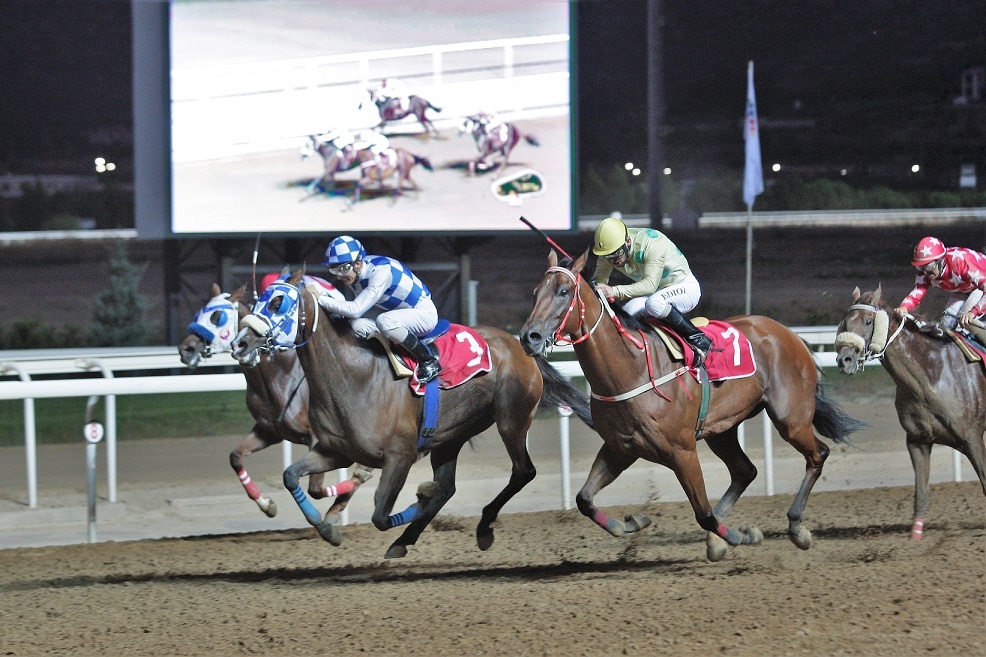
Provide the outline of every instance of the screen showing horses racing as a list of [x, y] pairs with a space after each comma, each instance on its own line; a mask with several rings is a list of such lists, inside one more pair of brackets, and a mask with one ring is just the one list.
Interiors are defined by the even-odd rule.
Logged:
[[475, 0], [471, 2], [372, 0], [204, 0], [169, 4], [171, 197], [171, 234], [394, 232], [462, 233], [523, 230], [519, 215], [534, 216], [542, 229], [568, 231], [573, 227], [573, 151], [571, 51], [571, 2], [532, 0]]

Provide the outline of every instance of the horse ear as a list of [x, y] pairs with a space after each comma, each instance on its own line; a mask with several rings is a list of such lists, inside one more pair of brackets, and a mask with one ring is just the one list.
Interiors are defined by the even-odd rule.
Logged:
[[291, 276], [287, 281], [288, 283], [293, 285], [297, 285], [304, 275], [304, 270], [303, 268], [294, 272]]
[[587, 247], [584, 253], [577, 259], [576, 259], [571, 268], [572, 272], [577, 274], [581, 272], [586, 263], [588, 256], [589, 252], [589, 248]]
[[245, 293], [248, 285], [244, 283], [230, 295], [230, 301], [238, 302], [242, 298]]
[[551, 249], [548, 256], [549, 268], [557, 267], [558, 262], [558, 257], [556, 251], [553, 249]]
[[220, 287], [217, 283], [213, 283], [211, 287], [210, 295], [213, 297], [219, 296], [222, 292]]
[[872, 306], [877, 306], [880, 304], [882, 292], [882, 283], [880, 283], [877, 288], [872, 294], [870, 302]]
[[857, 303], [860, 297], [861, 293], [860, 289], [857, 285], [853, 291], [852, 295], [854, 304]]

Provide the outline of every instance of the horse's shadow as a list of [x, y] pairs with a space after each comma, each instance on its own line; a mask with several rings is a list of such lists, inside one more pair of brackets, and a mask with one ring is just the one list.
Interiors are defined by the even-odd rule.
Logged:
[[[471, 173], [478, 176], [497, 172], [504, 169], [501, 162], [496, 162], [486, 165], [477, 165]], [[470, 164], [475, 160], [456, 160], [446, 163], [443, 168], [451, 170], [460, 170], [470, 175]], [[524, 166], [517, 163], [512, 162], [507, 166]]]

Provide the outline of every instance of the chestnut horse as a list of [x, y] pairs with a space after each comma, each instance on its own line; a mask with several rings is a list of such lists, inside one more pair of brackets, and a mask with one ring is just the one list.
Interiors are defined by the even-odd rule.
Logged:
[[411, 176], [412, 169], [419, 164], [429, 171], [433, 171], [433, 166], [428, 158], [414, 154], [407, 150], [399, 147], [393, 147], [378, 156], [368, 150], [362, 150], [357, 153], [357, 159], [361, 168], [361, 176], [355, 187], [355, 200], [360, 201], [363, 190], [369, 185], [375, 185], [381, 192], [386, 189], [385, 182], [392, 178], [396, 178], [393, 189], [393, 195], [399, 195], [405, 190], [419, 190], [418, 186]]
[[[498, 166], [502, 170], [508, 166], [510, 154], [522, 139], [532, 146], [539, 146], [540, 142], [531, 134], [522, 132], [514, 123], [504, 122], [493, 128], [489, 124], [483, 115], [473, 115], [465, 118], [460, 128], [460, 134], [470, 134], [473, 138], [479, 153], [478, 157], [468, 162], [468, 170], [470, 174], [475, 174], [477, 170], [487, 171]], [[492, 160], [498, 153], [502, 159], [498, 163]]]
[[[692, 507], [699, 525], [708, 532], [707, 555], [712, 562], [724, 557], [728, 545], [757, 544], [763, 539], [760, 529], [729, 529], [723, 520], [758, 472], [738, 443], [738, 424], [765, 410], [782, 437], [805, 457], [806, 475], [788, 513], [790, 538], [801, 550], [811, 547], [812, 535], [801, 523], [810, 491], [820, 475], [830, 449], [816, 437], [812, 427], [837, 442], [843, 442], [849, 433], [860, 426], [820, 393], [818, 368], [808, 347], [794, 332], [764, 316], [741, 316], [728, 319], [735, 340], [735, 328], [750, 340], [756, 364], [755, 375], [713, 383], [705, 393], [698, 372], [673, 361], [667, 349], [639, 322], [635, 322], [640, 338], [626, 331], [624, 324], [633, 320], [624, 313], [611, 316], [608, 304], [581, 275], [589, 251], [567, 266], [559, 266], [555, 251], [550, 251], [549, 268], [535, 290], [534, 308], [521, 330], [520, 339], [528, 354], [540, 354], [558, 339], [571, 342], [592, 391], [591, 410], [595, 427], [605, 441], [576, 500], [580, 511], [615, 537], [635, 532], [651, 524], [646, 515], [627, 516], [623, 522], [596, 509], [592, 499], [640, 457], [673, 470]], [[713, 510], [709, 501], [695, 443], [703, 437], [715, 455], [727, 465], [732, 483]], [[706, 402], [708, 414], [700, 420]]]
[[[322, 521], [298, 485], [299, 477], [350, 466], [354, 461], [382, 470], [371, 521], [380, 531], [410, 523], [385, 554], [387, 558], [402, 557], [454, 493], [457, 456], [465, 443], [495, 423], [513, 465], [508, 484], [484, 510], [476, 531], [479, 549], [486, 550], [494, 543], [493, 524], [503, 506], [537, 475], [525, 441], [538, 406], [569, 406], [591, 427], [588, 399], [542, 357], [528, 357], [514, 336], [493, 327], [473, 327], [488, 343], [492, 369], [440, 394], [440, 412], [430, 444], [420, 445], [424, 399], [411, 391], [407, 380], [394, 375], [383, 347], [375, 340], [358, 340], [346, 320], [329, 314], [316, 302], [321, 291], [298, 286], [300, 271], [286, 281], [272, 284], [254, 307], [234, 341], [234, 357], [249, 360], [257, 351], [294, 346], [310, 387], [310, 420], [317, 443], [309, 453], [284, 471], [284, 482], [307, 519], [324, 539], [338, 546], [342, 534], [329, 518]], [[418, 502], [399, 514], [390, 515], [413, 464], [429, 451], [435, 480], [418, 487]], [[458, 341], [472, 344], [478, 355], [484, 352], [469, 333], [461, 332]]]
[[[369, 99], [377, 108], [380, 117], [380, 121], [376, 128], [382, 130], [387, 123], [401, 120], [409, 116], [413, 116], [425, 130], [426, 134], [438, 134], [438, 130], [426, 114], [429, 109], [440, 113], [442, 109], [419, 95], [411, 94], [408, 98], [408, 108], [401, 108], [399, 98], [389, 96], [376, 90], [369, 90], [367, 94]], [[360, 102], [359, 109], [363, 108], [363, 102]]]
[[836, 338], [837, 364], [842, 372], [851, 375], [862, 369], [866, 361], [878, 358], [896, 385], [895, 405], [915, 474], [914, 516], [911, 535], [914, 540], [922, 539], [927, 511], [931, 452], [933, 444], [941, 444], [957, 450], [969, 459], [986, 493], [986, 377], [982, 363], [968, 361], [952, 340], [937, 335], [937, 326], [925, 331], [925, 323], [908, 316], [902, 323], [883, 300], [880, 286], [875, 291], [862, 293], [857, 286], [852, 294], [853, 302], [840, 324]]
[[[243, 461], [250, 454], [285, 441], [311, 448], [315, 442], [310, 430], [308, 415], [309, 388], [297, 358], [293, 352], [276, 359], [265, 358], [242, 368], [247, 384], [246, 399], [247, 407], [255, 423], [249, 434], [230, 454], [230, 463], [248, 495], [268, 517], [274, 517], [278, 511], [275, 502], [262, 493], [247, 473]], [[250, 312], [241, 301], [247, 285], [231, 293], [223, 293], [217, 284], [212, 284], [210, 301], [199, 311], [189, 328], [189, 333], [178, 346], [181, 362], [193, 371], [203, 359], [222, 353], [230, 353], [233, 338], [239, 329], [239, 321]], [[329, 513], [337, 516], [346, 507], [356, 487], [371, 477], [368, 470], [358, 468], [353, 478], [336, 486], [323, 487], [324, 474], [316, 474], [309, 478], [309, 494], [316, 499], [332, 496], [338, 496]]]

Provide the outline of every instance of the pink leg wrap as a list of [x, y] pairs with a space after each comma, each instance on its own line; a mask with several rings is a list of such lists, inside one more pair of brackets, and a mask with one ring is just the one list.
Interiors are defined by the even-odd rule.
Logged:
[[916, 541], [923, 538], [924, 523], [923, 519], [916, 518], [913, 525], [912, 529], [911, 538]]
[[344, 494], [351, 493], [355, 488], [355, 483], [351, 480], [347, 480], [334, 486], [325, 486], [324, 491], [327, 497], [333, 497]]
[[259, 489], [252, 481], [245, 469], [236, 473], [241, 482], [249, 497], [254, 500], [259, 499], [261, 495]]

